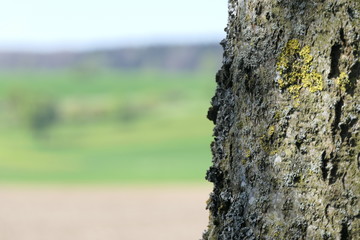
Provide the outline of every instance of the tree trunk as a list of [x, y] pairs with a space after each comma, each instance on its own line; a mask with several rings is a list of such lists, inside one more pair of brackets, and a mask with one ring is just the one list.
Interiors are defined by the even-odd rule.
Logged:
[[212, 144], [213, 164], [208, 171], [206, 178], [215, 184], [207, 206], [210, 211], [209, 226], [202, 239], [360, 239], [360, 122], [360, 80], [360, 0], [229, 0], [229, 16], [226, 39], [221, 42], [224, 48], [223, 66], [216, 75], [217, 89], [207, 116], [215, 123], [214, 134], [215, 139]]

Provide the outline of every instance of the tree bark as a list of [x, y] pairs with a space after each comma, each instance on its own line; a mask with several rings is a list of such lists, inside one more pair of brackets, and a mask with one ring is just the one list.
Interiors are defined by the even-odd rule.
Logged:
[[215, 123], [214, 140], [212, 144], [213, 164], [207, 172], [206, 179], [215, 184], [207, 204], [210, 214], [208, 230], [203, 234], [203, 239], [360, 239], [360, 125], [359, 121], [360, 109], [360, 0], [229, 0], [229, 18], [226, 30], [228, 36], [221, 43], [224, 48], [223, 65], [216, 76], [217, 89], [207, 116]]

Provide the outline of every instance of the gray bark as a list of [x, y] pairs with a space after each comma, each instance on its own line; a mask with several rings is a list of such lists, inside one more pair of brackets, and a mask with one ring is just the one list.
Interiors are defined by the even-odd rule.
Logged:
[[210, 211], [209, 226], [202, 239], [360, 239], [360, 125], [359, 121], [360, 111], [360, 0], [293, 0], [229, 0], [229, 16], [226, 39], [222, 43], [224, 49], [223, 66], [216, 75], [217, 89], [207, 116], [215, 123], [214, 140], [212, 144], [213, 164], [208, 171], [206, 178], [215, 185], [206, 206]]

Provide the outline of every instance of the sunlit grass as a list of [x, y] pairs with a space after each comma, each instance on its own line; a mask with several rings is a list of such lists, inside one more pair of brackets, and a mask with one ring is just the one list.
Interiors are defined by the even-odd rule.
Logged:
[[[212, 125], [205, 117], [214, 86], [211, 75], [199, 74], [177, 74], [148, 72], [144, 73], [122, 73], [105, 71], [89, 75], [76, 72], [48, 72], [6, 73], [0, 74], [0, 96], [3, 115], [0, 128], [0, 182], [67, 182], [71, 183], [82, 182], [160, 182], [203, 181], [205, 173], [211, 161], [209, 144], [211, 140]], [[57, 121], [38, 134], [21, 119], [7, 108], [7, 99], [14, 95], [44, 96], [55, 100], [57, 108], [61, 113]]]

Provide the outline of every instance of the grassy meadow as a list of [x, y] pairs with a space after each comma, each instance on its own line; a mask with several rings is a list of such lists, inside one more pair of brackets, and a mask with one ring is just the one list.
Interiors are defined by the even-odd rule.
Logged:
[[102, 69], [91, 71], [61, 70], [31, 71], [0, 71], [0, 183], [125, 183], [204, 182], [205, 173], [211, 162], [210, 144], [213, 124], [205, 118], [215, 86], [213, 72], [181, 73], [169, 73], [156, 71], [124, 72]]

